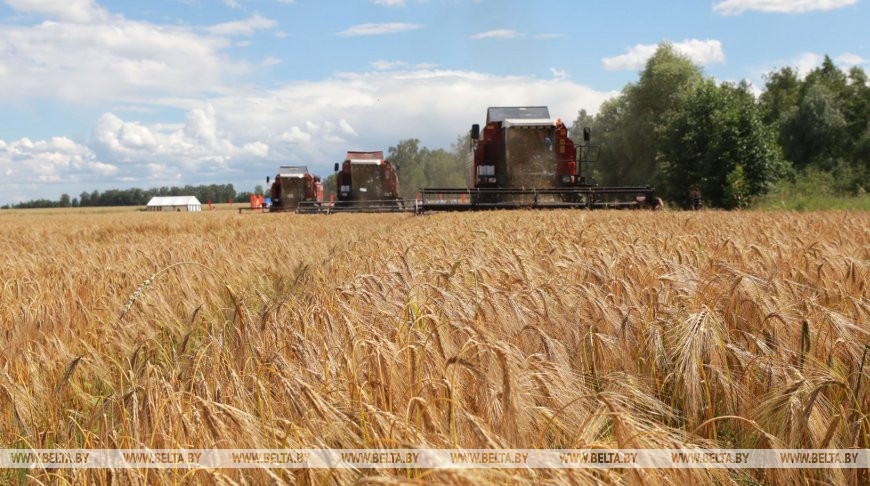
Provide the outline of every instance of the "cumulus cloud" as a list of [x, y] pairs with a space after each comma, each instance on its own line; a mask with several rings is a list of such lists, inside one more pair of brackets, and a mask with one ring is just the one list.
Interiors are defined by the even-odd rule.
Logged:
[[204, 107], [190, 110], [183, 124], [144, 124], [134, 121], [125, 121], [111, 112], [102, 115], [96, 123], [92, 136], [93, 149], [100, 157], [122, 167], [130, 165], [135, 167], [127, 169], [133, 177], [137, 175], [135, 166], [144, 166], [156, 160], [162, 161], [174, 170], [181, 170], [189, 174], [196, 174], [217, 169], [225, 170], [232, 169], [230, 162], [234, 160], [269, 156], [269, 144], [259, 140], [244, 141], [237, 143], [231, 140], [232, 136], [220, 130], [214, 107], [209, 104]]
[[[689, 39], [672, 44], [677, 51], [685, 55], [695, 63], [705, 65], [725, 62], [724, 50], [720, 41], [711, 39], [704, 40], [694, 39]], [[634, 70], [642, 68], [646, 62], [655, 52], [658, 48], [658, 44], [637, 44], [627, 50], [626, 54], [603, 58], [602, 63], [604, 68], [611, 71], [624, 70]]]
[[79, 182], [101, 181], [118, 173], [118, 168], [113, 165], [101, 162], [90, 148], [65, 137], [54, 137], [49, 140], [39, 140], [35, 141], [25, 138], [10, 142], [0, 141], [0, 174], [4, 175], [5, 183], [0, 188], [5, 190], [0, 193], [9, 196], [9, 191], [23, 188], [25, 193], [14, 194], [16, 199], [32, 199], [44, 197], [44, 193], [31, 193], [27, 191], [42, 185], [55, 183], [64, 184]]
[[782, 13], [802, 13], [814, 11], [826, 11], [846, 7], [856, 4], [858, 0], [722, 0], [715, 4], [713, 8], [718, 13], [725, 15], [739, 15], [748, 11], [752, 11]]
[[230, 36], [251, 34], [258, 29], [272, 28], [274, 21], [255, 14], [248, 19], [200, 29], [127, 20], [121, 16], [108, 13], [93, 1], [79, 0], [6, 0], [14, 9], [53, 18], [31, 26], [4, 25], [0, 33], [0, 99], [19, 99], [25, 97], [43, 97], [48, 93], [53, 97], [76, 103], [151, 100], [156, 96], [189, 96], [212, 92], [231, 80], [252, 70], [252, 66], [228, 58], [223, 51], [232, 45]]
[[405, 0], [374, 0], [375, 4], [384, 6], [401, 7], [405, 6], [406, 3]]
[[380, 35], [397, 33], [421, 29], [424, 25], [413, 23], [366, 23], [352, 26], [342, 31], [337, 33], [337, 35], [347, 37]]
[[107, 11], [101, 7], [93, 0], [5, 0], [5, 3], [14, 9], [20, 12], [44, 15], [52, 18], [70, 22], [85, 23], [100, 20], [105, 20], [109, 16]]

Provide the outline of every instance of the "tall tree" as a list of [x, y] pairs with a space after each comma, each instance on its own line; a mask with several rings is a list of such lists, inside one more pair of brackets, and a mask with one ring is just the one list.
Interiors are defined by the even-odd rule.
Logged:
[[786, 67], [777, 71], [773, 71], [765, 75], [765, 90], [760, 96], [760, 100], [764, 121], [769, 124], [778, 126], [783, 115], [792, 107], [797, 105], [800, 99], [801, 83], [796, 68]]
[[689, 204], [689, 192], [697, 188], [711, 205], [722, 207], [746, 206], [752, 198], [767, 192], [771, 184], [784, 174], [786, 166], [776, 143], [774, 131], [763, 122], [762, 111], [746, 85], [736, 86], [728, 83], [718, 86], [713, 80], [706, 80], [691, 90], [668, 112], [660, 131], [663, 141], [659, 156], [662, 167], [662, 190], [669, 199], [685, 206]]
[[658, 171], [655, 156], [660, 147], [660, 140], [657, 130], [664, 115], [687, 90], [702, 80], [701, 70], [685, 56], [676, 51], [672, 45], [664, 43], [647, 62], [638, 82], [625, 87], [620, 96], [603, 104], [601, 111], [596, 120], [597, 141], [602, 145], [600, 160], [597, 166], [605, 185], [649, 184], [657, 181]]
[[401, 196], [405, 198], [413, 198], [418, 190], [426, 185], [425, 178], [425, 174], [421, 162], [420, 140], [416, 139], [407, 139], [401, 141], [395, 146], [389, 148], [387, 158], [397, 169]]
[[806, 88], [806, 94], [797, 106], [793, 106], [784, 116], [781, 127], [780, 142], [787, 158], [799, 169], [812, 165], [824, 169], [832, 169], [836, 164], [836, 160], [846, 152], [847, 134], [847, 121], [841, 109], [837, 96], [826, 83], [817, 81]]

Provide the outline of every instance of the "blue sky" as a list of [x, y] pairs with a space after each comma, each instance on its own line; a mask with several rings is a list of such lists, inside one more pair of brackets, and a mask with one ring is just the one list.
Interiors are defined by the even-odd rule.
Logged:
[[703, 1], [359, 0], [353, 2], [290, 0], [0, 0], [0, 203], [117, 187], [234, 182], [238, 189], [250, 189], [282, 164], [308, 164], [312, 171], [326, 175], [347, 149], [384, 150], [402, 139], [414, 137], [429, 147], [447, 147], [473, 123], [482, 121], [487, 105], [549, 104], [553, 116], [571, 120], [581, 107], [593, 112], [633, 79], [658, 42], [670, 41], [718, 80], [748, 80], [762, 87], [764, 72], [788, 64], [808, 71], [828, 53], [842, 66], [870, 66], [870, 36], [866, 31], [870, 9], [864, 0], [717, 0]]

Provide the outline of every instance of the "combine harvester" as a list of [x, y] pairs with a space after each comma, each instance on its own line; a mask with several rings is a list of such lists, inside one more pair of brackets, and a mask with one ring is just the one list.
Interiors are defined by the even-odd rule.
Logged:
[[303, 213], [364, 212], [392, 212], [415, 211], [415, 201], [406, 201], [400, 198], [397, 172], [395, 168], [384, 156], [382, 151], [368, 152], [348, 151], [343, 164], [335, 163], [336, 181], [336, 197], [333, 204], [319, 204], [307, 201], [299, 204], [296, 212]]
[[533, 107], [489, 107], [483, 133], [477, 123], [471, 126], [471, 150], [467, 159], [466, 174], [467, 188], [427, 188], [421, 190], [421, 199], [418, 203], [418, 211], [449, 211], [532, 208], [640, 208], [656, 209], [661, 205], [650, 186], [600, 187], [588, 177], [588, 164], [597, 160], [599, 148], [590, 144], [590, 129], [584, 128], [584, 144], [576, 145], [568, 136], [568, 129], [560, 120], [551, 120], [547, 106]]
[[[319, 207], [323, 205], [323, 198], [324, 192], [320, 177], [310, 174], [306, 166], [281, 166], [271, 186], [271, 205], [269, 209], [272, 212], [295, 211], [301, 206]], [[267, 186], [270, 179], [267, 178]]]

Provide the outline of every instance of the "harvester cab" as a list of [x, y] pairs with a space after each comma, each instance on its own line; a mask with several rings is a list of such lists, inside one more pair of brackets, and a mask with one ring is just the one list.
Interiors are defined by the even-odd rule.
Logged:
[[385, 158], [382, 151], [348, 151], [344, 163], [336, 164], [336, 209], [343, 209], [370, 210], [375, 211], [400, 209], [404, 207], [399, 194], [397, 169]]
[[281, 166], [271, 186], [271, 211], [295, 211], [300, 204], [316, 205], [323, 202], [323, 186], [319, 177], [310, 174], [306, 166]]

